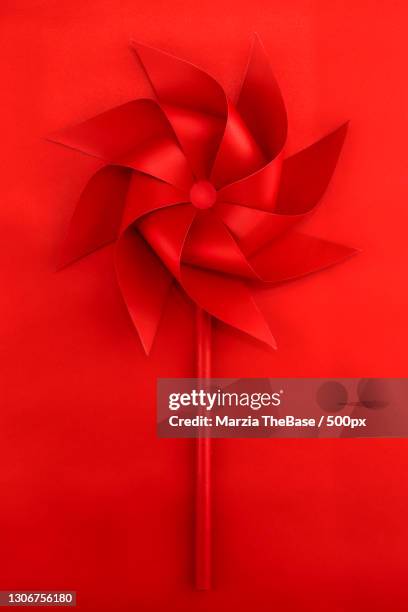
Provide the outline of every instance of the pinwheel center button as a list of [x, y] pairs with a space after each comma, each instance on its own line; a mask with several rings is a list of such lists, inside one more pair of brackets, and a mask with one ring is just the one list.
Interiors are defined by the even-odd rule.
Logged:
[[197, 208], [202, 209], [207, 209], [213, 206], [216, 202], [217, 198], [217, 194], [216, 190], [213, 185], [209, 182], [205, 180], [201, 180], [194, 183], [190, 191], [190, 200], [193, 205]]

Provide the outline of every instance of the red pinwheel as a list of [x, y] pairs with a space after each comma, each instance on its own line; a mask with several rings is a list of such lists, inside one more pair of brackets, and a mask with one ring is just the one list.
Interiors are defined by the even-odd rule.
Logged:
[[[285, 158], [283, 153], [287, 132], [287, 118], [283, 100], [260, 41], [255, 39], [244, 80], [236, 104], [230, 100], [219, 83], [194, 65], [147, 46], [134, 43], [134, 48], [154, 90], [155, 99], [138, 99], [107, 111], [57, 135], [52, 140], [104, 160], [107, 164], [90, 179], [81, 196], [73, 217], [64, 249], [62, 264], [67, 264], [113, 241], [117, 279], [129, 312], [146, 352], [150, 351], [172, 282], [177, 282], [197, 306], [199, 326], [199, 377], [209, 373], [209, 315], [214, 317], [274, 347], [275, 341], [269, 326], [252, 295], [258, 286], [271, 287], [322, 269], [344, 260], [355, 253], [354, 249], [299, 232], [296, 227], [313, 213], [334, 171], [346, 132], [346, 124], [293, 156]], [[197, 512], [201, 512], [198, 545], [203, 548], [200, 574], [209, 573], [209, 455], [209, 441], [199, 443], [199, 479]], [[208, 585], [208, 578], [201, 576], [201, 585]]]

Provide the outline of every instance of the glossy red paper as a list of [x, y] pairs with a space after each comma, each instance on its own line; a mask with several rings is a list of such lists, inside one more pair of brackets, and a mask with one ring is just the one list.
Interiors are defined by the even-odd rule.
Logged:
[[133, 45], [154, 90], [156, 100], [136, 100], [115, 108], [53, 137], [55, 141], [105, 160], [108, 165], [91, 178], [81, 197], [72, 220], [62, 259], [66, 264], [115, 240], [115, 264], [119, 285], [131, 316], [147, 353], [151, 348], [172, 281], [178, 282], [192, 300], [213, 316], [274, 347], [276, 343], [267, 323], [254, 298], [256, 289], [291, 280], [333, 265], [354, 254], [354, 249], [300, 233], [294, 228], [313, 213], [333, 174], [345, 137], [347, 125], [342, 126], [306, 149], [286, 159], [284, 153], [287, 130], [287, 118], [283, 100], [261, 43], [255, 38], [243, 84], [236, 104], [229, 100], [220, 84], [206, 73], [189, 63], [155, 49], [137, 44]]

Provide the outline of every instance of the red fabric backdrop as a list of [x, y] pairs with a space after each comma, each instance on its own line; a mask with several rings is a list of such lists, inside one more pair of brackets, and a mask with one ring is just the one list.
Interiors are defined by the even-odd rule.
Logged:
[[341, 266], [263, 295], [279, 351], [273, 352], [232, 329], [217, 325], [214, 342], [214, 376], [406, 376], [407, 312], [408, 293], [406, 288], [408, 184], [406, 168], [408, 85], [405, 79], [408, 7], [403, 0], [290, 0], [208, 0], [2, 0], [0, 7], [1, 54], [0, 266], [1, 270], [0, 441], [0, 589], [69, 589], [78, 591], [78, 608], [85, 611], [205, 611], [232, 610], [327, 611], [406, 610], [408, 453], [406, 441], [378, 440], [223, 440], [214, 442], [215, 532], [215, 591], [203, 594], [192, 591], [193, 441], [155, 439], [155, 384], [157, 376], [187, 376], [193, 374], [193, 324], [191, 307], [177, 292], [164, 316], [152, 355], [146, 359], [116, 285], [109, 247], [61, 272], [55, 272], [58, 251], [80, 190], [99, 162], [45, 141], [47, 134], [149, 91], [145, 79], [127, 44], [130, 36], [191, 60], [215, 75], [232, 94], [238, 85], [254, 29], [261, 35], [288, 105], [290, 154], [347, 120], [352, 119], [344, 150], [323, 206], [306, 228], [311, 233], [363, 248], [363, 253]]

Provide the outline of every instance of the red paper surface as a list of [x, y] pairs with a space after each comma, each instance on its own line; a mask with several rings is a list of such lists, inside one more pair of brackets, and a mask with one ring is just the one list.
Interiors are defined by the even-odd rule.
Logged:
[[194, 374], [192, 308], [177, 290], [166, 310], [150, 358], [146, 358], [117, 288], [110, 246], [61, 272], [55, 272], [61, 247], [79, 192], [102, 163], [45, 141], [49, 134], [134, 98], [150, 94], [145, 78], [128, 45], [130, 37], [151, 44], [198, 64], [224, 84], [231, 95], [238, 89], [253, 30], [260, 33], [286, 101], [289, 117], [288, 153], [294, 153], [350, 118], [348, 137], [321, 209], [306, 226], [309, 233], [362, 248], [363, 252], [345, 265], [261, 294], [262, 305], [280, 348], [276, 353], [221, 323], [215, 329], [213, 375], [219, 376], [406, 376], [407, 310], [408, 295], [404, 282], [407, 259], [407, 197], [406, 158], [408, 85], [404, 82], [408, 9], [403, 1], [385, 2], [306, 0], [196, 3], [179, 0], [145, 2], [104, 0], [4, 0], [0, 6], [2, 49], [0, 56], [2, 161], [0, 167], [1, 299], [0, 518], [0, 590], [77, 590], [79, 610], [117, 611], [318, 610], [405, 610], [406, 604], [408, 453], [404, 440], [223, 440], [214, 442], [215, 551], [215, 589], [207, 594], [192, 591], [194, 441], [155, 439], [155, 384], [157, 376], [188, 376]]

